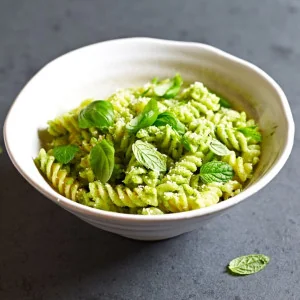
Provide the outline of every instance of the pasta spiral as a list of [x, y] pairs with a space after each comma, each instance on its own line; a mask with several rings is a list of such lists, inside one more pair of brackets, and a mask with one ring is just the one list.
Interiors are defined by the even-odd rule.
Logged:
[[190, 123], [188, 132], [186, 132], [184, 136], [189, 143], [191, 148], [191, 151], [194, 152], [200, 151], [204, 153], [202, 154], [206, 154], [209, 150], [209, 145], [212, 138], [215, 137], [215, 127], [213, 123], [203, 118], [202, 118], [194, 120]]
[[228, 200], [227, 199], [236, 195], [240, 193], [242, 189], [242, 184], [235, 180], [231, 180], [225, 183], [211, 183], [210, 186], [213, 187], [213, 186], [219, 188], [222, 192], [222, 196], [224, 200]]
[[245, 182], [247, 179], [252, 177], [252, 173], [253, 167], [251, 163], [246, 163], [243, 158], [239, 156], [237, 157], [236, 153], [233, 151], [231, 151], [231, 153], [229, 155], [223, 156], [222, 161], [227, 162], [233, 169], [234, 170], [237, 177], [237, 178], [243, 182]]
[[179, 161], [175, 163], [174, 168], [173, 166], [161, 182], [169, 182], [167, 181], [173, 182], [177, 184], [189, 184], [191, 178], [194, 172], [196, 172], [198, 167], [199, 168], [202, 164], [202, 160], [203, 154], [202, 152], [197, 152], [193, 154], [187, 154], [182, 157]]
[[155, 187], [158, 184], [160, 176], [160, 173], [156, 171], [148, 171], [142, 164], [138, 163], [134, 156], [132, 158], [128, 165], [125, 178], [123, 181], [126, 185], [131, 187], [131, 186], [135, 187], [139, 185], [146, 185], [151, 187]]
[[59, 136], [64, 135], [68, 133], [76, 133], [80, 132], [80, 128], [79, 128], [77, 119], [77, 115], [71, 113], [67, 113], [60, 117], [48, 122], [49, 128], [48, 126], [48, 131], [51, 135], [55, 136]]
[[128, 188], [123, 185], [118, 185], [113, 187], [109, 184], [102, 184], [99, 180], [89, 184], [90, 193], [95, 202], [100, 202], [106, 205], [110, 205], [112, 203], [119, 207], [144, 207], [149, 205], [154, 206], [158, 205], [156, 188], [151, 187], [147, 186], [140, 186], [133, 189]]
[[172, 212], [181, 212], [196, 209], [203, 208], [215, 204], [219, 202], [219, 198], [222, 196], [222, 192], [220, 188], [215, 186], [207, 186], [204, 190], [200, 191], [194, 188], [187, 184], [179, 185], [175, 183], [169, 184], [169, 191], [165, 191], [167, 185], [162, 186], [157, 188], [160, 198], [160, 207], [167, 211]]
[[132, 111], [130, 108], [130, 104], [135, 101], [136, 101], [136, 99], [133, 93], [130, 89], [126, 89], [128, 90], [120, 90], [115, 93], [108, 98], [107, 101], [111, 102], [114, 108], [114, 111], [116, 119], [122, 118], [126, 121], [124, 122], [129, 122], [133, 117]]
[[126, 126], [125, 120], [122, 118], [116, 121], [115, 125], [109, 128], [109, 132], [111, 136], [111, 139], [114, 143], [117, 150], [115, 151], [121, 155], [125, 155], [124, 156], [127, 163], [130, 159], [131, 157], [131, 147], [135, 140], [135, 137], [127, 131]]
[[[245, 182], [253, 176], [254, 167], [259, 161], [261, 153], [261, 133], [256, 122], [244, 112], [230, 108], [231, 103], [213, 93], [199, 81], [181, 89], [183, 82], [178, 73], [174, 78], [159, 80], [155, 79], [141, 87], [122, 89], [118, 90], [101, 103], [88, 99], [84, 101], [76, 108], [48, 122], [48, 128], [39, 133], [43, 146], [34, 162], [40, 171], [51, 185], [61, 194], [72, 200], [93, 208], [116, 212], [145, 215], [156, 215], [180, 212], [207, 207], [234, 196], [241, 192]], [[81, 126], [86, 128], [79, 128], [79, 118]]]
[[151, 126], [147, 128], [139, 130], [136, 135], [137, 138], [141, 139], [146, 142], [151, 143], [157, 147], [159, 151], [170, 156], [171, 158], [178, 159], [182, 154], [184, 149], [179, 136], [172, 128], [171, 126], [167, 125], [165, 126], [158, 126], [160, 127]]
[[191, 103], [193, 107], [197, 108], [197, 110], [206, 115], [209, 111], [218, 111], [220, 107], [219, 102], [219, 97], [214, 94], [209, 92], [207, 88], [201, 83], [200, 82], [196, 82], [183, 91], [180, 97], [182, 99], [186, 100], [190, 100]]
[[246, 137], [240, 132], [236, 131], [235, 129], [231, 127], [227, 127], [222, 124], [216, 127], [216, 134], [220, 141], [224, 143], [227, 147], [227, 148], [232, 149], [239, 151], [247, 152], [248, 150], [248, 145]]
[[253, 166], [257, 164], [258, 163], [261, 152], [260, 149], [261, 148], [260, 145], [249, 145], [247, 151], [242, 153], [242, 157], [245, 163], [251, 163]]
[[68, 170], [64, 169], [60, 163], [55, 163], [55, 158], [52, 156], [47, 154], [45, 150], [41, 149], [38, 156], [35, 161], [41, 171], [46, 177], [53, 186], [55, 188], [63, 195], [75, 201], [77, 200], [77, 192], [79, 187], [79, 183], [73, 178], [68, 176]]

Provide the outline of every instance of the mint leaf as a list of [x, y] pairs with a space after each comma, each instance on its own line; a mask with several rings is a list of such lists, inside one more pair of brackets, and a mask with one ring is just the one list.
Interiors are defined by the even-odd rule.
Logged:
[[256, 273], [260, 271], [265, 268], [268, 263], [269, 263], [270, 259], [269, 257], [262, 254], [249, 254], [251, 255], [241, 256], [236, 258], [231, 261], [228, 267], [230, 271], [236, 274], [245, 275]]
[[112, 145], [112, 144], [105, 140], [103, 140], [97, 144], [91, 149], [90, 156], [90, 164], [93, 171], [97, 179], [101, 181], [103, 184], [107, 182], [110, 178], [113, 172], [114, 168], [114, 155], [115, 151], [113, 146]]
[[69, 144], [71, 145], [63, 145], [53, 148], [53, 155], [58, 162], [65, 164], [69, 163], [75, 156], [75, 154], [79, 151], [79, 147], [75, 145]]
[[114, 112], [112, 104], [110, 102], [102, 100], [98, 100], [91, 103], [79, 112], [78, 119], [79, 127], [82, 128], [98, 127], [101, 130], [105, 130], [110, 126], [113, 124], [114, 118]]
[[135, 156], [138, 162], [145, 166], [145, 167], [154, 171], [166, 171], [167, 167], [166, 166], [166, 158], [159, 152], [154, 148], [154, 146], [148, 143], [144, 142], [140, 140], [138, 140], [132, 145], [132, 149]]
[[224, 162], [218, 161], [213, 161], [203, 164], [200, 170], [200, 176], [202, 181], [207, 184], [213, 182], [228, 182], [233, 177], [234, 173], [232, 167], [228, 164]]
[[219, 103], [221, 107], [230, 108], [231, 108], [231, 106], [229, 102], [223, 98], [220, 98]]
[[181, 86], [183, 82], [181, 76], [178, 74], [176, 74], [170, 81], [158, 83], [154, 88], [154, 92], [156, 96], [167, 98], [165, 99], [173, 98], [179, 93]]
[[181, 135], [183, 135], [185, 132], [185, 125], [180, 122], [172, 113], [168, 112], [164, 112], [164, 113], [159, 114], [156, 120], [153, 125], [156, 126], [164, 126], [168, 124], [169, 125]]
[[252, 139], [257, 142], [261, 142], [262, 138], [261, 133], [258, 131], [256, 126], [252, 126], [248, 127], [243, 127], [236, 129], [240, 132], [243, 133], [245, 137], [248, 137]]
[[209, 146], [210, 150], [217, 155], [222, 156], [224, 156], [230, 154], [230, 150], [223, 144], [218, 140], [213, 138]]
[[151, 99], [147, 104], [142, 112], [136, 117], [129, 122], [126, 127], [129, 132], [134, 133], [141, 129], [152, 125], [156, 120], [159, 113], [158, 109], [157, 102], [155, 99]]

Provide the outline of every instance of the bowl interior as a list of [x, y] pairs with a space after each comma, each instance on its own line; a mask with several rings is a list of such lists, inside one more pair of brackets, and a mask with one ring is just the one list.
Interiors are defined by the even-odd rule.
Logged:
[[65, 55], [55, 60], [42, 69], [26, 86], [18, 97], [9, 114], [6, 124], [6, 141], [11, 155], [15, 164], [28, 179], [36, 184], [47, 193], [56, 194], [39, 173], [31, 159], [36, 156], [40, 146], [38, 135], [38, 130], [46, 127], [47, 121], [75, 107], [83, 100], [87, 98], [103, 99], [118, 88], [140, 85], [157, 76], [161, 78], [173, 76], [176, 72], [180, 73], [186, 82], [201, 81], [214, 91], [227, 98], [233, 103], [235, 108], [244, 110], [258, 121], [263, 133], [262, 154], [260, 163], [249, 186], [260, 179], [282, 155], [288, 140], [289, 120], [282, 102], [282, 96], [272, 85], [269, 80], [259, 71], [223, 52], [214, 48], [200, 44], [165, 41], [149, 39], [126, 39], [101, 43], [85, 47]]

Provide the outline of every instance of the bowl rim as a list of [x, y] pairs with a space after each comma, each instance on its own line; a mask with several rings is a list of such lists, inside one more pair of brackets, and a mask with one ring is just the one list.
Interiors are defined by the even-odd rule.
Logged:
[[[29, 80], [18, 94], [10, 108], [5, 121], [3, 129], [3, 133], [5, 145], [8, 154], [13, 164], [19, 172], [32, 186], [49, 199], [71, 212], [80, 214], [84, 214], [112, 221], [123, 221], [141, 223], [150, 223], [159, 221], [163, 222], [179, 220], [185, 220], [212, 214], [219, 212], [237, 204], [242, 201], [251, 196], [266, 186], [280, 171], [286, 162], [291, 152], [293, 146], [295, 129], [293, 118], [289, 104], [285, 94], [279, 85], [268, 74], [258, 67], [251, 63], [226, 52], [213, 46], [201, 43], [160, 39], [145, 37], [131, 37], [104, 41], [88, 45], [68, 52], [49, 62], [43, 67]], [[186, 47], [191, 47], [205, 50], [223, 58], [252, 70], [262, 77], [278, 95], [281, 101], [282, 107], [287, 123], [287, 134], [282, 153], [275, 163], [271, 167], [258, 181], [250, 185], [246, 190], [235, 196], [219, 203], [200, 209], [182, 212], [159, 215], [140, 215], [120, 213], [102, 210], [86, 206], [71, 200], [61, 195], [52, 188], [50, 192], [44, 189], [42, 185], [37, 184], [34, 179], [21, 168], [23, 167], [18, 164], [10, 147], [10, 139], [8, 136], [8, 129], [10, 117], [19, 98], [21, 98], [24, 90], [45, 68], [68, 55], [88, 48], [97, 47], [108, 43], [114, 44], [141, 43]]]

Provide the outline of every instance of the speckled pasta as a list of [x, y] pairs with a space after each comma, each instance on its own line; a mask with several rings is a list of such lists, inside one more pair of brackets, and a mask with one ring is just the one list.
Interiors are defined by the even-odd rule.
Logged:
[[223, 125], [220, 125], [216, 127], [216, 132], [218, 139], [226, 145], [228, 149], [233, 149], [239, 151], [243, 151], [243, 152], [247, 151], [248, 147], [247, 139], [246, 138], [241, 132], [237, 132], [234, 128], [227, 127]]
[[157, 147], [160, 152], [168, 155], [174, 159], [178, 159], [183, 155], [184, 148], [180, 140], [180, 136], [168, 125], [164, 126], [160, 126], [158, 127], [154, 126], [150, 126], [144, 129], [139, 130], [136, 137], [142, 140], [153, 144]]
[[160, 203], [160, 208], [165, 211], [176, 212], [181, 212], [196, 209], [203, 208], [219, 202], [219, 198], [223, 195], [221, 189], [217, 186], [201, 186], [197, 188], [194, 188], [187, 184], [178, 185], [178, 184], [169, 181], [161, 185], [157, 188], [159, 197], [161, 198]]
[[[201, 209], [233, 197], [242, 191], [245, 182], [253, 176], [254, 168], [259, 161], [261, 152], [261, 134], [254, 119], [249, 119], [244, 111], [239, 111], [229, 108], [230, 104], [223, 106], [219, 96], [212, 92], [199, 81], [184, 87], [181, 76], [177, 75], [173, 78], [160, 81], [155, 79], [141, 87], [118, 90], [103, 102], [90, 99], [85, 100], [76, 108], [48, 122], [47, 133], [40, 138], [43, 146], [35, 160], [35, 164], [54, 189], [67, 198], [92, 208], [120, 213], [125, 213], [152, 216]], [[97, 102], [101, 102], [98, 107], [105, 104], [105, 108], [97, 108]]]
[[76, 179], [69, 176], [69, 169], [63, 167], [62, 164], [55, 162], [55, 158], [52, 156], [47, 154], [44, 149], [41, 149], [38, 156], [36, 160], [37, 165], [41, 171], [52, 185], [58, 192], [66, 197], [71, 199], [75, 201], [77, 200], [77, 192], [79, 187], [79, 183]]
[[158, 183], [160, 180], [160, 173], [156, 171], [148, 170], [140, 163], [138, 162], [134, 156], [133, 155], [129, 163], [125, 172], [124, 184], [130, 187], [137, 187], [142, 185], [152, 187], [156, 187]]
[[169, 182], [167, 181], [172, 182], [180, 185], [183, 184], [189, 184], [192, 176], [202, 164], [202, 160], [203, 154], [202, 152], [197, 152], [192, 154], [190, 153], [184, 155], [178, 162], [177, 161], [173, 167], [171, 167], [169, 171], [164, 178], [163, 177], [162, 183]]
[[158, 206], [157, 195], [156, 189], [148, 186], [142, 186], [135, 188], [131, 189], [122, 185], [117, 185], [113, 187], [109, 184], [103, 184], [99, 181], [96, 181], [89, 184], [90, 192], [91, 196], [97, 202], [102, 202], [104, 207], [113, 204], [119, 207], [131, 207], [129, 208], [137, 207]]
[[243, 157], [239, 156], [237, 156], [236, 152], [232, 151], [231, 152], [229, 155], [224, 156], [222, 160], [232, 166], [232, 167], [235, 172], [236, 177], [242, 182], [244, 182], [249, 178], [251, 178], [253, 169], [253, 165], [250, 163], [245, 163]]

